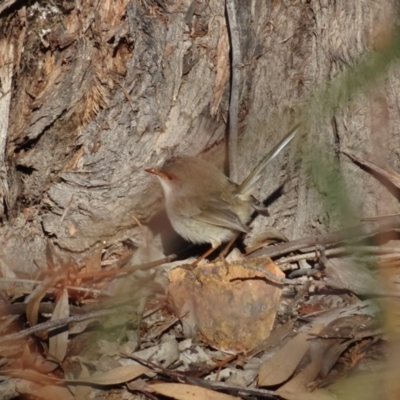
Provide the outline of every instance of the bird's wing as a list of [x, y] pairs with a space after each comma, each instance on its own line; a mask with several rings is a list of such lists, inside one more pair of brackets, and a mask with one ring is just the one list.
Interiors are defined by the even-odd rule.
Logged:
[[249, 232], [249, 228], [244, 224], [241, 221], [237, 214], [231, 210], [230, 204], [224, 200], [219, 198], [214, 197], [206, 201], [208, 202], [201, 207], [194, 207], [195, 201], [189, 202], [192, 204], [191, 211], [186, 207], [184, 214], [195, 220], [209, 224], [226, 228], [241, 232]]

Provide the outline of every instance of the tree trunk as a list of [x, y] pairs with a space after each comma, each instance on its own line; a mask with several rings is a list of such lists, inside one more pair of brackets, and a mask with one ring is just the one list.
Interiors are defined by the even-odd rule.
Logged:
[[[4, 259], [16, 269], [31, 273], [33, 267], [45, 265], [45, 243], [49, 238], [64, 252], [76, 256], [89, 252], [96, 244], [105, 241], [109, 244], [131, 237], [140, 237], [140, 231], [133, 217], [146, 221], [163, 206], [160, 186], [142, 170], [158, 164], [171, 154], [201, 155], [222, 166], [230, 86], [229, 38], [223, 1], [143, 1], [135, 0], [61, 1], [14, 3], [0, 10], [1, 48], [0, 71], [3, 92], [0, 105], [3, 120], [0, 141], [3, 168], [0, 175], [3, 200], [1, 235]], [[264, 155], [284, 134], [312, 93], [389, 38], [396, 6], [390, 1], [357, 0], [352, 2], [322, 1], [248, 1], [236, 1], [237, 19], [240, 39], [239, 180], [243, 179]], [[326, 148], [334, 156], [359, 214], [374, 215], [399, 211], [397, 199], [376, 180], [349, 160], [341, 151], [350, 149], [357, 154], [400, 170], [397, 146], [400, 130], [398, 66], [393, 68], [373, 89], [369, 88], [327, 120], [315, 114], [308, 123], [309, 130], [296, 142], [307, 141], [308, 147], [294, 145], [267, 168], [255, 195], [262, 201], [275, 193], [275, 200], [270, 207], [271, 218], [258, 217], [252, 224], [254, 234], [273, 228], [294, 238], [335, 228], [337, 223], [323, 203], [328, 191], [310, 181], [308, 152]]]

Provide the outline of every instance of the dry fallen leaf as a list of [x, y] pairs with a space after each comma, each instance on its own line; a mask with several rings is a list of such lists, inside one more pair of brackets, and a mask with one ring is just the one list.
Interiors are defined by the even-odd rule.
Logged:
[[[70, 389], [74, 390], [75, 398], [78, 399], [85, 399], [89, 398], [89, 396], [92, 390], [90, 386], [84, 385], [76, 385], [74, 388], [73, 385], [69, 385]], [[85, 379], [90, 378], [90, 375], [88, 367], [81, 360], [78, 356], [77, 359], [79, 361], [81, 369], [78, 379]]]
[[39, 309], [40, 303], [46, 294], [48, 289], [52, 285], [47, 282], [41, 284], [36, 288], [34, 290], [28, 298], [26, 310], [26, 314], [29, 324], [32, 326], [36, 325], [38, 318]]
[[169, 383], [158, 383], [147, 386], [154, 391], [162, 395], [166, 396], [171, 397], [178, 400], [189, 400], [187, 399], [196, 400], [231, 400], [238, 399], [238, 397], [233, 396], [217, 392], [204, 388], [197, 386], [187, 384]]
[[74, 384], [91, 384], [104, 386], [113, 385], [124, 383], [132, 380], [143, 374], [152, 371], [148, 368], [140, 365], [128, 365], [114, 368], [106, 372], [95, 375], [87, 378], [69, 379], [64, 379], [54, 378], [46, 375], [40, 374], [35, 371], [29, 370], [8, 370], [2, 371], [3, 375], [11, 376], [17, 378], [28, 380], [38, 383], [47, 384], [61, 383]]
[[261, 365], [259, 374], [258, 383], [259, 386], [274, 386], [282, 383], [289, 379], [308, 350], [310, 346], [310, 334], [318, 334], [323, 327], [323, 325], [318, 325], [310, 330], [309, 332], [301, 332], [291, 339], [271, 358]]
[[321, 389], [313, 390], [311, 393], [309, 388], [308, 390], [308, 385], [313, 382], [318, 375], [320, 368], [320, 364], [312, 362], [303, 369], [292, 379], [291, 379], [277, 390], [276, 393], [282, 397], [289, 400], [305, 399], [316, 400], [320, 400], [333, 399], [328, 393]]
[[[46, 294], [48, 289], [52, 287], [62, 276], [60, 271], [58, 271], [58, 275], [56, 276], [51, 273], [34, 289], [27, 299], [26, 315], [29, 323], [32, 326], [36, 325], [38, 319], [38, 315], [40, 303]], [[46, 248], [46, 258], [48, 270], [54, 272], [62, 265], [62, 261], [55, 250], [53, 244], [49, 241], [47, 241]]]
[[338, 398], [328, 392], [321, 389], [318, 389], [311, 392], [309, 391], [301, 391], [303, 392], [296, 391], [292, 392], [285, 390], [279, 390], [275, 393], [279, 394], [279, 398], [283, 398], [287, 400], [335, 400]]
[[16, 378], [22, 379], [45, 385], [46, 384], [54, 384], [59, 383], [63, 381], [62, 379], [52, 377], [42, 374], [36, 372], [32, 370], [13, 369], [11, 370], [3, 370], [2, 375], [10, 376]]
[[78, 399], [67, 389], [69, 388], [59, 386], [51, 385], [47, 385], [49, 386], [44, 386], [36, 390], [34, 394], [39, 398], [41, 399], [48, 400], [60, 399], [65, 400], [69, 400]]
[[[50, 357], [61, 363], [63, 361], [67, 351], [68, 341], [68, 325], [55, 329], [49, 332], [49, 351], [48, 353]], [[68, 291], [65, 287], [62, 291], [61, 296], [57, 299], [54, 310], [52, 314], [51, 321], [57, 321], [57, 320], [69, 317]]]
[[167, 368], [178, 360], [180, 355], [178, 342], [174, 337], [170, 340], [165, 340], [154, 346], [149, 347], [135, 352], [133, 355], [139, 359], [146, 360], [150, 359], [155, 363], [165, 368]]
[[326, 264], [324, 271], [325, 277], [324, 282], [328, 286], [342, 289], [346, 289], [360, 295], [370, 294], [379, 290], [378, 282], [373, 276], [371, 271], [364, 266], [355, 262], [349, 257], [345, 257], [341, 258], [330, 258]]
[[353, 343], [367, 337], [372, 337], [382, 332], [376, 319], [366, 315], [354, 315], [336, 319], [324, 328], [319, 334], [319, 336], [312, 341], [310, 351], [313, 362], [319, 366], [319, 374], [322, 378], [326, 377], [342, 353]]
[[113, 385], [128, 382], [147, 372], [152, 371], [148, 368], [140, 365], [128, 365], [115, 368], [103, 373], [98, 374], [94, 376], [87, 378], [72, 380], [67, 380], [67, 382], [74, 383], [72, 382], [80, 383], [84, 383], [100, 385]]
[[101, 259], [104, 246], [103, 244], [99, 244], [98, 247], [85, 258], [84, 263], [85, 267], [82, 270], [82, 272], [96, 272], [101, 270]]

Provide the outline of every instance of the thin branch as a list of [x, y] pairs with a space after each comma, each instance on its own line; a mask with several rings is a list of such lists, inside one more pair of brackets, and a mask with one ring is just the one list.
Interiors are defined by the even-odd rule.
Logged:
[[62, 326], [67, 325], [73, 322], [81, 322], [90, 319], [102, 317], [115, 313], [117, 311], [114, 309], [109, 309], [105, 310], [101, 310], [92, 312], [82, 315], [77, 315], [53, 321], [49, 321], [42, 323], [36, 325], [16, 333], [11, 334], [0, 337], [0, 343], [9, 341], [13, 341], [25, 338], [35, 333], [51, 329], [57, 328]]
[[[34, 286], [39, 285], [43, 283], [43, 281], [35, 280], [24, 279], [14, 278], [0, 278], [0, 288], [2, 288], [5, 284], [9, 284], [27, 286]], [[103, 294], [103, 290], [96, 289], [77, 286], [66, 285], [66, 289], [70, 290], [89, 293], [94, 295], [98, 295]], [[61, 280], [65, 279], [65, 276], [61, 276], [60, 278], [53, 282], [55, 284], [46, 291], [46, 293], [52, 293], [57, 290], [55, 286]], [[32, 288], [29, 288], [29, 294], [32, 290]]]
[[177, 256], [173, 254], [162, 259], [143, 264], [134, 265], [124, 268], [116, 269], [112, 270], [98, 271], [93, 272], [79, 273], [75, 275], [76, 279], [86, 279], [106, 277], [117, 275], [126, 274], [132, 273], [138, 271], [143, 271], [157, 267], [170, 262], [174, 260]]
[[[351, 248], [347, 247], [339, 247], [325, 250], [325, 254], [328, 256], [337, 256], [342, 255], [353, 254], [356, 252], [360, 253], [377, 255], [382, 254], [388, 254], [395, 258], [395, 255], [400, 258], [400, 249], [395, 247], [365, 246], [351, 246]], [[280, 259], [274, 262], [278, 265], [295, 262], [303, 260], [315, 260], [317, 256], [315, 251], [311, 251], [309, 252], [295, 255]]]
[[319, 244], [324, 246], [337, 244], [347, 240], [353, 241], [357, 238], [358, 239], [380, 233], [386, 232], [397, 229], [400, 229], [400, 217], [385, 217], [380, 220], [366, 222], [357, 226], [335, 232], [309, 236], [301, 239], [293, 240], [289, 242], [273, 246], [269, 246], [263, 249], [257, 250], [253, 248], [254, 253], [250, 257], [252, 258], [266, 255], [275, 258], [291, 252], [307, 248]]

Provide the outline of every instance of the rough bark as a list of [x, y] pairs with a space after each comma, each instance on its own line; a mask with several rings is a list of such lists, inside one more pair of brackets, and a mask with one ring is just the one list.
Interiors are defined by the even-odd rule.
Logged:
[[[2, 55], [13, 48], [13, 82], [6, 150], [7, 176], [1, 183], [11, 189], [3, 192], [5, 208], [2, 245], [6, 260], [31, 272], [34, 260], [40, 267], [44, 262], [45, 239], [49, 238], [65, 252], [77, 255], [90, 251], [99, 241], [110, 243], [141, 234], [132, 215], [146, 222], [161, 206], [161, 192], [157, 183], [142, 170], [161, 162], [171, 154], [200, 155], [222, 164], [229, 94], [229, 45], [223, 0], [200, 1], [178, 0], [174, 3], [159, 1], [100, 0], [96, 1], [55, 1], [53, 7], [44, 2], [16, 3], [0, 14], [0, 32], [7, 40], [2, 42]], [[239, 180], [243, 179], [271, 146], [285, 133], [300, 106], [318, 85], [323, 85], [385, 39], [391, 25], [394, 6], [391, 1], [358, 0], [353, 2], [319, 1], [250, 1], [236, 2], [242, 61], [239, 121]], [[356, 166], [339, 151], [349, 149], [400, 170], [398, 151], [395, 145], [399, 136], [399, 69], [394, 67], [380, 84], [364, 93], [334, 116], [333, 121], [312, 120], [314, 135], [307, 138], [311, 145], [334, 152], [350, 192], [358, 199], [360, 213], [371, 215], [398, 211], [398, 201], [366, 172]], [[321, 201], [326, 193], [312, 186], [306, 168], [307, 157], [294, 157], [296, 145], [268, 168], [255, 195], [263, 200], [283, 186], [283, 190], [270, 207], [271, 218], [258, 217], [253, 224], [255, 234], [272, 227], [293, 238], [328, 230], [336, 225]]]

